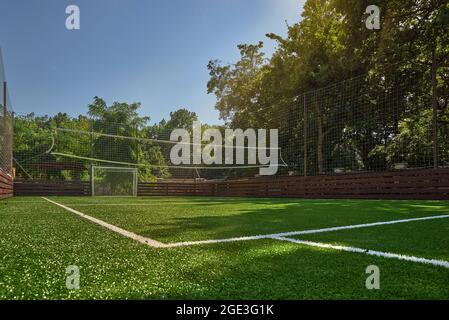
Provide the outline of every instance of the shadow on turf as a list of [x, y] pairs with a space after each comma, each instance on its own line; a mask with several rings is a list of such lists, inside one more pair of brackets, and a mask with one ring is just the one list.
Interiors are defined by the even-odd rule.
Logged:
[[[417, 264], [343, 252], [306, 247], [294, 244], [263, 240], [256, 242], [246, 242], [221, 244], [205, 247], [195, 247], [178, 249], [178, 253], [183, 252], [196, 261], [174, 276], [194, 284], [197, 290], [180, 292], [173, 298], [178, 299], [316, 299], [443, 299], [449, 298], [449, 292], [443, 283], [449, 277], [441, 269]], [[367, 276], [366, 267], [372, 264], [379, 266], [382, 271], [381, 290], [366, 290], [365, 283]]]
[[[202, 208], [209, 207], [211, 211], [214, 206], [223, 206], [230, 212], [226, 215], [207, 215], [173, 218], [164, 223], [151, 223], [151, 227], [139, 233], [159, 240], [173, 243], [173, 236], [176, 235], [176, 241], [183, 241], [226, 238], [233, 237], [294, 231], [319, 228], [404, 219], [428, 215], [446, 214], [449, 210], [449, 203], [441, 201], [384, 201], [362, 200], [300, 200], [296, 200], [240, 199], [233, 198], [209, 202], [205, 199], [197, 198], [192, 198], [189, 206]], [[232, 206], [227, 208], [227, 204]]]

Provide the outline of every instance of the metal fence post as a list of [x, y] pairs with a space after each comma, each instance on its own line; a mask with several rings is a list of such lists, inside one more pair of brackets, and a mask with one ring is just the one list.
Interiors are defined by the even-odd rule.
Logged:
[[439, 164], [438, 155], [438, 115], [437, 90], [437, 73], [438, 63], [436, 53], [436, 48], [434, 44], [432, 51], [432, 69], [431, 74], [432, 80], [431, 78], [432, 86], [432, 103], [433, 117], [432, 121], [433, 151], [433, 162], [434, 168], [438, 168]]
[[303, 104], [304, 104], [304, 130], [304, 155], [303, 159], [304, 163], [304, 176], [307, 176], [307, 173], [308, 153], [308, 109], [306, 103], [306, 94], [304, 94]]

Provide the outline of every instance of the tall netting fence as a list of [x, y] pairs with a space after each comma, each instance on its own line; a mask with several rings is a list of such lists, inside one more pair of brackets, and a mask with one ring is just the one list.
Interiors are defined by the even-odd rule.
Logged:
[[[145, 126], [134, 124], [120, 124], [81, 117], [73, 119], [63, 114], [52, 117], [41, 117], [33, 114], [23, 115], [18, 114], [15, 120], [16, 137], [15, 142], [15, 159], [18, 179], [34, 180], [91, 181], [91, 167], [136, 168], [139, 181], [173, 180], [209, 180], [237, 178], [257, 175], [260, 169], [267, 166], [257, 160], [257, 148], [246, 145], [239, 147], [235, 144], [232, 148], [232, 164], [225, 164], [225, 147], [222, 143], [216, 146], [216, 151], [223, 154], [221, 163], [194, 163], [196, 149], [201, 155], [204, 161], [203, 152], [209, 143], [202, 141], [195, 143], [191, 134], [188, 141], [171, 140], [171, 130], [166, 129], [160, 130], [152, 126]], [[181, 164], [172, 158], [174, 154], [178, 155], [189, 154]], [[240, 150], [244, 152], [244, 161], [235, 161]], [[262, 148], [266, 153], [270, 149], [269, 145]], [[254, 159], [248, 164], [245, 159]], [[214, 155], [213, 149], [209, 154]], [[285, 162], [279, 165], [286, 166]], [[179, 152], [173, 149], [178, 148]]]
[[13, 110], [12, 108], [5, 75], [4, 65], [2, 60], [1, 51], [0, 52], [0, 170], [4, 173], [11, 177], [14, 175], [13, 170], [13, 158], [12, 154], [13, 142]]
[[[316, 175], [442, 167], [449, 167], [449, 113], [448, 108], [449, 94], [442, 80], [437, 91], [433, 90], [430, 79], [430, 71], [416, 72], [411, 68], [396, 73], [376, 72], [356, 77], [299, 95], [285, 107], [276, 110], [271, 127], [279, 130], [278, 165], [277, 175]], [[16, 116], [14, 147], [15, 165], [18, 179], [27, 180], [91, 181], [91, 170], [92, 166], [122, 168], [136, 168], [139, 182], [162, 180], [216, 180], [245, 178], [258, 176], [263, 165], [248, 142], [243, 147], [245, 162], [230, 161], [234, 164], [223, 163], [174, 163], [172, 157], [173, 148], [178, 143], [170, 140], [171, 129], [137, 123], [116, 123], [102, 119], [92, 119], [82, 116], [73, 118], [61, 113], [52, 117], [30, 114]], [[207, 143], [188, 140], [189, 160], [193, 160], [195, 148], [205, 149]], [[268, 143], [259, 150], [266, 154], [273, 144]], [[238, 149], [236, 145], [231, 155], [235, 161]], [[4, 164], [11, 171], [10, 159], [5, 159]], [[223, 134], [226, 128], [217, 128]]]
[[[445, 167], [449, 165], [449, 135], [448, 106], [449, 90], [439, 90], [440, 95], [435, 97], [436, 109], [433, 109], [433, 99], [430, 75], [418, 75], [411, 72], [407, 75], [401, 74], [387, 75], [381, 74], [360, 76], [300, 95], [296, 99], [296, 103], [288, 108], [286, 117], [279, 116], [280, 142], [285, 160], [290, 166], [283, 172], [292, 175], [313, 175], [371, 171], [402, 170], [422, 168]], [[433, 131], [435, 123], [437, 128]]]

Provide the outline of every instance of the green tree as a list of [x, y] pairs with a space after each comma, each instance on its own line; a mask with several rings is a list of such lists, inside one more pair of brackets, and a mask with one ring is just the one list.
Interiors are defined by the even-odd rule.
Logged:
[[220, 61], [216, 60], [209, 62], [208, 67], [210, 74], [210, 79], [207, 85], [208, 93], [213, 93], [218, 98], [215, 107], [220, 113], [220, 118], [224, 120], [235, 127], [245, 128], [254, 126], [261, 113], [259, 101], [260, 86], [260, 82], [263, 71], [264, 61], [264, 54], [260, 51], [263, 47], [263, 43], [261, 41], [256, 45], [239, 45], [238, 48], [240, 52], [241, 59], [233, 65], [228, 65], [222, 66]]

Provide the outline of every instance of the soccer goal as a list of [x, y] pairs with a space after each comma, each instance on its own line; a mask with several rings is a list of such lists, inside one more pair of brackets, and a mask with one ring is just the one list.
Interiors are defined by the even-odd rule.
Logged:
[[118, 167], [92, 166], [91, 173], [91, 184], [92, 196], [137, 196], [137, 168]]

